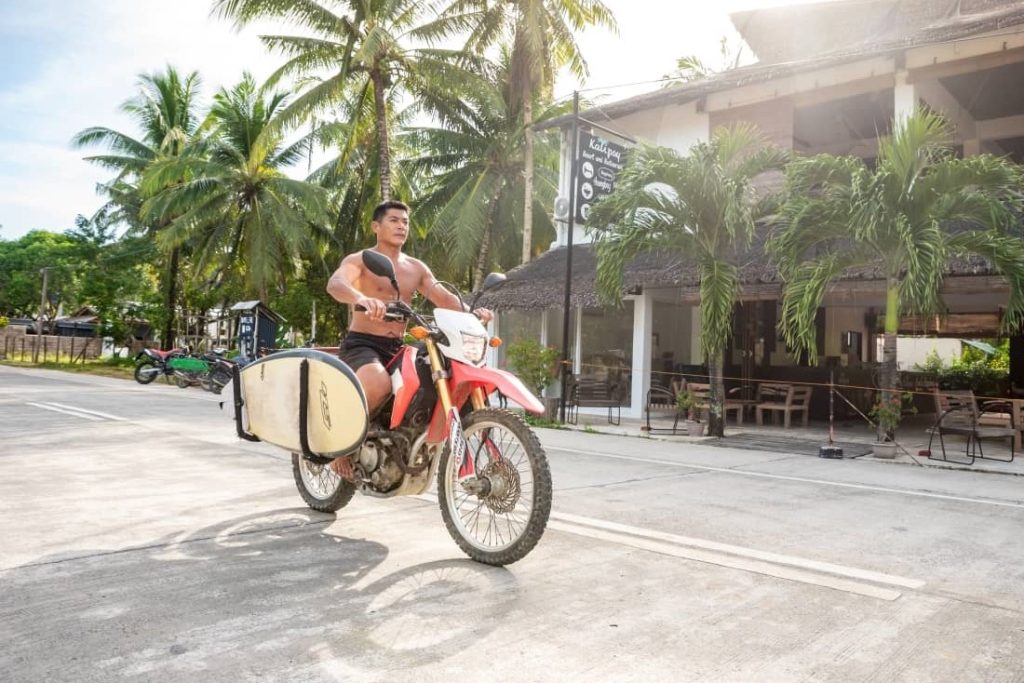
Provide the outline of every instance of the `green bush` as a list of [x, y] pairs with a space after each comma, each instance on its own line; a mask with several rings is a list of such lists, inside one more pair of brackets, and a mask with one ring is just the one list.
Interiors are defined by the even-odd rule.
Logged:
[[917, 366], [918, 370], [932, 375], [936, 378], [941, 389], [956, 390], [970, 390], [980, 396], [1002, 396], [1008, 387], [1009, 351], [1008, 340], [992, 341], [997, 353], [991, 354], [971, 346], [966, 346], [958, 359], [954, 360], [951, 365], [945, 366], [938, 354], [932, 352], [927, 355], [925, 361]]
[[507, 360], [509, 368], [518, 376], [521, 381], [537, 395], [540, 396], [544, 388], [558, 376], [558, 367], [559, 351], [553, 347], [544, 347], [538, 341], [531, 339], [525, 339], [510, 344], [507, 349]]
[[9, 324], [9, 320], [6, 316], [2, 315], [0, 315], [0, 329], [7, 327]]

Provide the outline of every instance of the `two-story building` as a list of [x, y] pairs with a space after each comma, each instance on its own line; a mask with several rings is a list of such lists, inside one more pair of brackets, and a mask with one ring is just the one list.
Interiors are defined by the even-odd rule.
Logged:
[[[924, 105], [943, 112], [955, 126], [958, 149], [965, 155], [987, 152], [1024, 159], [1024, 4], [1005, 0], [849, 0], [736, 13], [730, 18], [760, 62], [585, 110], [581, 117], [632, 138], [684, 151], [718, 127], [740, 121], [753, 122], [775, 144], [797, 154], [828, 153], [854, 155], [869, 161], [877, 155], [878, 138], [889, 133], [893, 121]], [[704, 359], [700, 345], [698, 280], [692, 266], [652, 253], [630, 264], [624, 275], [624, 309], [602, 309], [594, 288], [595, 261], [585, 226], [577, 224], [573, 236], [570, 339], [575, 373], [616, 381], [623, 387], [623, 415], [641, 417], [647, 388], [673, 374], [697, 371]], [[871, 364], [877, 360], [884, 284], [865, 272], [851, 272], [830, 291], [819, 317], [819, 366], [800, 366], [775, 332], [782, 286], [776, 271], [763, 255], [742, 269], [743, 285], [725, 375], [737, 381], [755, 379], [824, 380], [828, 367], [839, 369], [847, 382], [871, 385]], [[485, 300], [499, 312], [498, 330], [507, 341], [528, 336], [561, 348], [568, 232], [562, 219], [557, 242], [541, 257], [510, 272], [508, 283]], [[998, 336], [1001, 310], [1009, 296], [1005, 281], [984, 260], [950, 262], [944, 295], [948, 315], [932, 320], [904, 319], [900, 334], [975, 337]], [[563, 130], [561, 196], [570, 196], [570, 116], [546, 124]], [[1012, 370], [1016, 383], [1024, 387], [1023, 367], [1017, 362]], [[1016, 358], [1024, 355], [1024, 343], [1019, 337], [1012, 341]]]

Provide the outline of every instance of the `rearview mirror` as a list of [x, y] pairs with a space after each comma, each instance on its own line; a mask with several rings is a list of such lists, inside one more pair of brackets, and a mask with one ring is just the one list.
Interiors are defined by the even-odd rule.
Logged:
[[482, 283], [481, 290], [482, 291], [492, 288], [506, 281], [506, 275], [501, 273], [491, 272], [493, 273], [488, 274]]
[[375, 275], [387, 278], [391, 284], [396, 293], [400, 293], [399, 287], [396, 278], [393, 264], [389, 258], [377, 252], [367, 249], [362, 252], [362, 259], [364, 264], [369, 271]]

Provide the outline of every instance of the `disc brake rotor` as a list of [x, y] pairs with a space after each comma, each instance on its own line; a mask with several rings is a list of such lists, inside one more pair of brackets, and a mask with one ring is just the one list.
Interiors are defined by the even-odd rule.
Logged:
[[495, 513], [507, 513], [513, 510], [521, 495], [520, 477], [518, 470], [504, 457], [490, 461], [478, 476], [489, 481], [490, 485], [490, 492], [482, 498], [485, 503]]

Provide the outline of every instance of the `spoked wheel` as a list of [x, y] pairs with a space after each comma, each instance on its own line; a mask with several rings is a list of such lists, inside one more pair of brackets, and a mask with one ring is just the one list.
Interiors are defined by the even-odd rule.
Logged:
[[134, 371], [134, 377], [137, 382], [141, 384], [148, 384], [155, 380], [157, 376], [161, 373], [160, 369], [156, 367], [154, 363], [148, 361], [137, 364]]
[[517, 561], [530, 552], [542, 535], [549, 517], [552, 494], [550, 472], [545, 453], [536, 435], [519, 417], [509, 411], [488, 409], [471, 413], [463, 424], [467, 458], [472, 459], [473, 475], [446, 448], [438, 467], [438, 497], [445, 525], [456, 542], [473, 560], [492, 565], [504, 565]]
[[296, 485], [303, 499], [310, 508], [323, 512], [334, 512], [345, 506], [352, 498], [356, 489], [355, 484], [342, 478], [331, 465], [312, 462], [299, 453], [292, 453], [293, 474]]

